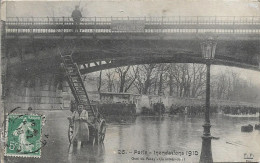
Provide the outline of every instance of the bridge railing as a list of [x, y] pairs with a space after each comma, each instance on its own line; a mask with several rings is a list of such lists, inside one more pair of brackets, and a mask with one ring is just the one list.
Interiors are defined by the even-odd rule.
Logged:
[[[99, 24], [110, 24], [112, 20], [145, 20], [147, 24], [201, 24], [213, 24], [217, 25], [230, 24], [238, 24], [236, 25], [247, 24], [249, 25], [254, 24], [260, 24], [260, 17], [245, 17], [247, 16], [241, 17], [220, 17], [200, 16], [176, 16], [172, 17], [83, 17], [81, 20], [82, 23], [90, 23], [95, 24], [95, 22]], [[6, 21], [6, 24], [18, 24], [22, 25], [39, 24], [50, 24], [48, 25], [57, 24], [61, 24], [65, 23], [73, 24], [73, 21], [71, 17], [8, 17]]]
[[[206, 32], [225, 33], [237, 33], [250, 34], [260, 33], [260, 17], [221, 17], [199, 16], [174, 16], [172, 17], [83, 17], [79, 26], [80, 32], [85, 33], [108, 33], [115, 32], [113, 33], [130, 32], [153, 33], [202, 33]], [[71, 33], [75, 27], [74, 26], [73, 21], [71, 17], [8, 17], [5, 23], [6, 27], [6, 32], [11, 34], [20, 33]]]

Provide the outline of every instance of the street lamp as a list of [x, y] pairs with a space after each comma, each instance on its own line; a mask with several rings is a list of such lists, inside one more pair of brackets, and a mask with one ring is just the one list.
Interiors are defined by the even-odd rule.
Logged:
[[211, 63], [215, 56], [216, 44], [217, 46], [216, 40], [213, 39], [213, 37], [209, 37], [209, 38], [202, 42], [201, 45], [202, 52], [202, 56], [205, 60], [207, 69], [206, 80], [206, 102], [205, 117], [205, 121], [203, 127], [204, 129], [202, 139], [202, 146], [200, 158], [200, 163], [212, 163], [213, 161], [212, 156], [211, 145], [211, 141], [212, 137], [210, 131], [210, 126], [211, 128], [210, 121], [210, 116], [209, 118], [210, 112], [210, 67]]

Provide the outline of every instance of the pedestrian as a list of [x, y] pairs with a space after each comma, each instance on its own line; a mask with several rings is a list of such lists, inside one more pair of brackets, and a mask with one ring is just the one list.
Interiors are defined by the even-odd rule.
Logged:
[[80, 28], [79, 28], [81, 17], [82, 19], [82, 15], [79, 9], [79, 8], [78, 4], [76, 7], [75, 5], [75, 10], [73, 11], [71, 17], [73, 18], [74, 24], [73, 22], [74, 27], [73, 28], [73, 32], [80, 32]]
[[78, 105], [77, 110], [74, 111], [72, 117], [74, 124], [74, 130], [73, 135], [72, 142], [76, 140], [77, 142], [77, 148], [80, 149], [82, 141], [87, 142], [89, 141], [89, 130], [87, 120], [88, 122], [88, 113], [87, 111], [83, 109], [83, 105]]

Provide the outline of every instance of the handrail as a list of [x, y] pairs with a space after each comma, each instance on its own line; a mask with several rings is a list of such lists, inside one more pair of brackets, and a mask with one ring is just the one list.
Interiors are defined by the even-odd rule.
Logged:
[[[233, 34], [237, 33], [242, 34], [260, 34], [260, 16], [191, 16], [162, 16], [160, 17], [82, 17], [80, 25], [80, 32], [85, 33], [102, 33], [131, 32], [154, 33], [203, 33], [208, 32]], [[74, 25], [73, 19], [70, 17], [7, 17], [5, 22], [7, 34], [20, 33], [62, 33], [62, 35], [72, 32]], [[116, 24], [118, 26], [122, 25], [126, 26], [120, 30], [119, 29], [111, 27]], [[134, 26], [140, 27], [141, 25], [141, 30], [136, 30], [135, 31], [136, 27], [130, 28], [127, 23], [129, 23]]]
[[[250, 24], [255, 23], [260, 23], [260, 16], [238, 16], [240, 17], [232, 16], [163, 16], [159, 17], [82, 17], [82, 22], [89, 20], [92, 21], [96, 20], [100, 21], [111, 22], [111, 20], [146, 20], [147, 23], [152, 21], [155, 22], [171, 22], [175, 21], [175, 22], [180, 24], [185, 22], [194, 23], [212, 23], [216, 24], [223, 23], [228, 23], [233, 24], [233, 22], [240, 23], [246, 23]], [[54, 21], [58, 21], [62, 22], [63, 18], [64, 19], [68, 21], [73, 21], [71, 17], [19, 17], [7, 17], [6, 22], [8, 23], [15, 22], [26, 23], [32, 21], [39, 21], [50, 22], [52, 21], [47, 21], [50, 19]]]

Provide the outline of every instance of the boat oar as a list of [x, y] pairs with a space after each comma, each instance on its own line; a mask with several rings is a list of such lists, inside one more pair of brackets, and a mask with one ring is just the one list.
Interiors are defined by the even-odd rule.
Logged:
[[226, 143], [229, 144], [238, 146], [242, 146], [249, 147], [247, 146], [239, 143], [233, 142], [231, 142], [226, 140]]
[[239, 145], [235, 144], [234, 144], [230, 142], [226, 141], [227, 144], [229, 144], [237, 146]]

